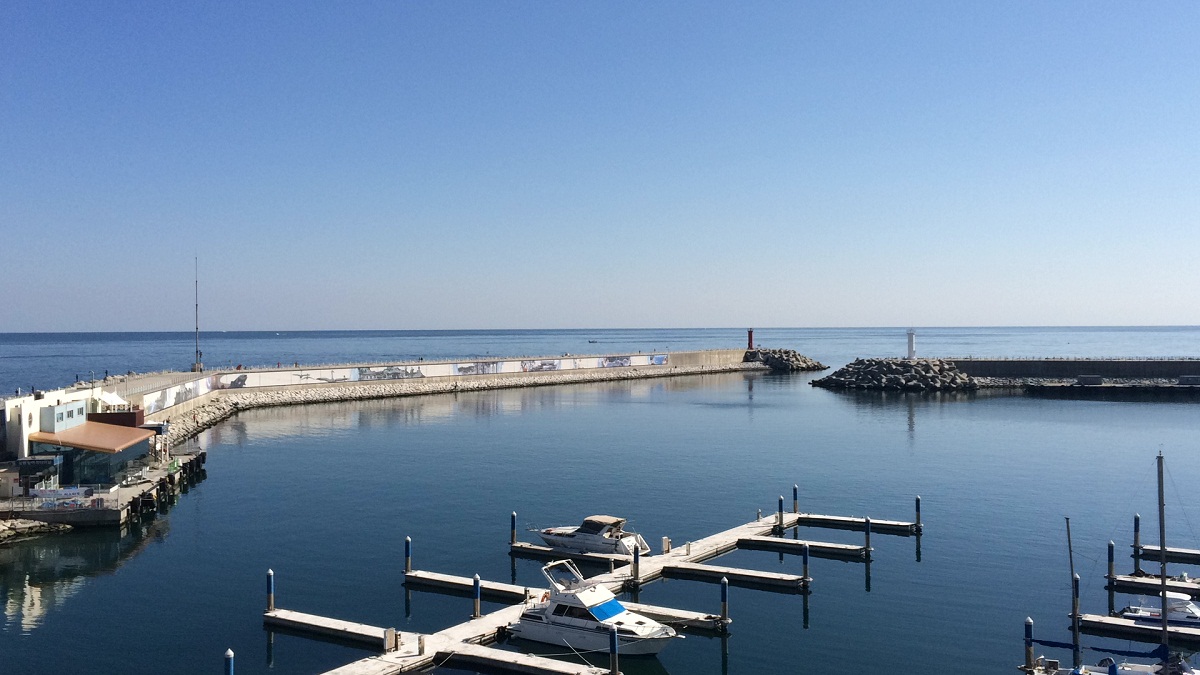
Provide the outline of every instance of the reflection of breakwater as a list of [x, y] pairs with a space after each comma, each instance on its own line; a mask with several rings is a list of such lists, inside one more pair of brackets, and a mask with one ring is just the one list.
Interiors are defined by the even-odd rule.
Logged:
[[[364, 429], [398, 423], [406, 425], [433, 424], [464, 415], [481, 418], [521, 414], [548, 409], [600, 404], [605, 401], [646, 399], [659, 392], [681, 392], [713, 387], [712, 379], [722, 374], [682, 377], [593, 382], [586, 386], [568, 387], [514, 388], [474, 392], [457, 395], [414, 396], [347, 401], [332, 401], [319, 404], [319, 409], [295, 406], [285, 415], [276, 415], [264, 410], [248, 410], [205, 431], [202, 447], [218, 445], [242, 446], [248, 441], [247, 420], [252, 419], [255, 436], [259, 438], [307, 434], [350, 429]], [[761, 371], [750, 371], [742, 376], [752, 378], [764, 376]]]
[[[762, 364], [743, 363], [739, 360], [723, 360], [708, 364], [650, 367], [617, 367], [606, 369], [568, 370], [475, 376], [468, 378], [443, 377], [435, 378], [419, 378], [338, 385], [323, 383], [319, 386], [295, 386], [264, 391], [223, 391], [200, 407], [172, 418], [169, 433], [170, 444], [177, 445], [224, 420], [241, 410], [277, 406], [356, 401], [502, 389], [518, 389], [551, 385], [586, 383], [624, 382], [681, 376], [763, 369]], [[435, 405], [428, 408], [430, 415], [437, 415]]]

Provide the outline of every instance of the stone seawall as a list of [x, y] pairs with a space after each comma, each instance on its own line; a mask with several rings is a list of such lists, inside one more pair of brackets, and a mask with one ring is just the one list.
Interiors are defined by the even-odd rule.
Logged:
[[1200, 375], [1200, 359], [1138, 359], [1134, 358], [1090, 359], [1078, 358], [1016, 359], [948, 358], [961, 372], [976, 378], [1009, 378], [1018, 379], [1033, 378], [1074, 379], [1082, 375], [1093, 375], [1109, 378], [1132, 379], [1171, 379], [1189, 375]]
[[265, 407], [362, 400], [514, 388], [706, 374], [767, 369], [762, 363], [742, 363], [743, 350], [721, 350], [737, 356], [737, 361], [730, 361], [728, 356], [710, 359], [708, 364], [659, 366], [559, 371], [510, 375], [488, 375], [389, 381], [385, 383], [364, 383], [344, 385], [320, 384], [255, 391], [228, 390], [217, 392], [204, 404], [181, 415], [171, 417], [168, 440], [171, 445], [180, 445], [200, 432], [228, 418], [240, 410]]

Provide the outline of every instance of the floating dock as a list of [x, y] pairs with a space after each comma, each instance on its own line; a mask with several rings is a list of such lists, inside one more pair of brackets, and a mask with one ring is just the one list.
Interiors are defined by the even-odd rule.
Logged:
[[[1162, 633], [1161, 625], [1156, 622], [1143, 622], [1125, 618], [1090, 614], [1081, 614], [1079, 620], [1081, 631], [1093, 635], [1126, 639], [1152, 643], [1160, 642]], [[1200, 628], [1171, 625], [1168, 629], [1169, 639], [1174, 646], [1200, 649]]]
[[510, 544], [510, 556], [535, 559], [569, 559], [603, 566], [628, 564], [632, 562], [632, 555], [584, 552], [532, 544], [524, 542], [516, 541]]
[[[1200, 550], [1171, 547], [1167, 546], [1165, 551], [1166, 555], [1166, 562], [1171, 563], [1200, 565]], [[1134, 553], [1136, 557], [1148, 562], [1152, 561], [1156, 562], [1160, 560], [1161, 550], [1158, 545], [1146, 544], [1135, 547]]]
[[861, 546], [814, 541], [797, 540], [778, 537], [751, 536], [742, 538], [737, 541], [737, 548], [748, 550], [759, 550], [800, 556], [807, 545], [810, 557], [819, 558], [841, 560], [853, 562], [867, 562], [870, 558], [870, 552], [865, 546]]
[[725, 578], [729, 584], [751, 588], [766, 589], [791, 593], [801, 593], [806, 591], [811, 579], [805, 576], [702, 564], [681, 562], [663, 566], [661, 574], [665, 577], [713, 583], [720, 583]]
[[385, 652], [394, 651], [401, 643], [403, 637], [393, 628], [383, 628], [282, 609], [277, 609], [264, 612], [264, 625], [302, 633], [311, 633], [342, 642], [348, 642], [379, 649]]
[[807, 527], [813, 527], [857, 531], [865, 531], [868, 519], [873, 533], [901, 536], [907, 536], [918, 535], [922, 533], [922, 526], [920, 522], [910, 522], [812, 514], [798, 514], [797, 525]]
[[[1162, 586], [1161, 577], [1154, 575], [1114, 575], [1108, 578], [1113, 591], [1125, 593], [1158, 596], [1161, 592]], [[1167, 590], [1187, 594], [1193, 599], [1200, 599], [1200, 581], [1184, 581], [1174, 578], [1167, 578]]]
[[[609, 567], [610, 571], [588, 578], [617, 594], [665, 577], [722, 583], [721, 614], [708, 613], [623, 601], [628, 610], [682, 629], [715, 633], [724, 632], [729, 624], [726, 585], [738, 585], [778, 592], [807, 594], [811, 579], [808, 575], [808, 556], [870, 562], [870, 532], [907, 536], [920, 533], [920, 497], [917, 501], [917, 522], [909, 523], [798, 513], [795, 489], [793, 513], [784, 513], [782, 496], [777, 512], [715, 534], [674, 548], [665, 537], [663, 554], [624, 556], [571, 552], [516, 541], [516, 516], [513, 512], [510, 554], [517, 557], [571, 558]], [[268, 610], [263, 614], [264, 627], [369, 646], [383, 652], [330, 671], [325, 675], [392, 675], [443, 666], [534, 675], [612, 675], [616, 670], [564, 662], [543, 657], [485, 647], [502, 638], [530, 604], [539, 601], [548, 589], [412, 569], [411, 540], [405, 539], [405, 587], [469, 596], [474, 599], [473, 619], [432, 634], [415, 634], [274, 608], [274, 572], [268, 572]], [[741, 548], [804, 555], [804, 575], [797, 575], [702, 564], [706, 561]], [[864, 546], [784, 539], [774, 535], [801, 526], [864, 530]], [[481, 614], [482, 598], [515, 604], [487, 614]]]

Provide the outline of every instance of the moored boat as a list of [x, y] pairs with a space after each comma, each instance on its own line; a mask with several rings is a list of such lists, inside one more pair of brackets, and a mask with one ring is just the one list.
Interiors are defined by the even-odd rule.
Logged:
[[[1167, 600], [1167, 621], [1169, 625], [1200, 627], [1200, 608], [1191, 599], [1189, 595], [1182, 593], [1168, 591], [1164, 593]], [[1162, 618], [1161, 609], [1163, 603], [1156, 597], [1154, 600], [1142, 599], [1141, 604], [1129, 606], [1121, 610], [1121, 614], [1124, 618], [1159, 624]]]
[[604, 515], [595, 515], [585, 518], [580, 526], [553, 527], [537, 530], [538, 534], [548, 546], [574, 551], [611, 554], [632, 555], [636, 549], [643, 555], [650, 553], [650, 548], [641, 535], [623, 530], [627, 519]]
[[609, 651], [611, 630], [616, 629], [619, 653], [623, 655], [656, 655], [678, 636], [675, 630], [649, 618], [630, 611], [603, 585], [587, 581], [572, 562], [561, 559], [542, 568], [551, 588], [542, 597], [525, 608], [518, 622], [507, 627], [510, 635], [527, 640], [568, 647], [576, 652]]

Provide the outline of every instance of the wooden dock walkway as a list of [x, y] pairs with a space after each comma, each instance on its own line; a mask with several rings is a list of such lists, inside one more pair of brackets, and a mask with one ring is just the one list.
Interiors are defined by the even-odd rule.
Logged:
[[269, 627], [275, 627], [305, 633], [311, 633], [336, 640], [364, 645], [386, 652], [396, 650], [402, 639], [394, 628], [384, 628], [281, 609], [264, 612], [264, 624]]
[[[865, 531], [867, 518], [848, 517], [812, 514], [798, 514], [798, 526], [858, 531]], [[872, 533], [900, 536], [909, 536], [921, 534], [924, 527], [919, 523], [899, 521], [870, 519]]]
[[607, 670], [532, 655], [489, 648], [483, 645], [492, 644], [509, 624], [516, 622], [524, 608], [524, 604], [517, 604], [432, 634], [412, 637], [406, 633], [398, 649], [387, 653], [366, 658], [327, 672], [325, 675], [395, 675], [427, 669], [436, 665], [462, 666], [530, 675], [603, 675]]
[[[405, 573], [405, 587], [422, 588], [468, 596], [473, 594], [473, 578], [420, 570], [413, 570]], [[522, 602], [531, 597], [538, 597], [548, 589], [544, 587], [528, 587], [500, 582], [480, 580], [481, 597], [502, 602]]]
[[633, 556], [620, 554], [591, 553], [538, 545], [518, 541], [510, 544], [510, 555], [517, 557], [548, 560], [569, 559], [604, 566], [630, 564]]
[[720, 583], [724, 577], [731, 585], [793, 593], [801, 593], [807, 590], [811, 578], [798, 575], [769, 572], [730, 567], [681, 562], [663, 566], [661, 570], [664, 577], [716, 583]]
[[[697, 630], [719, 632], [732, 620], [723, 619], [718, 615], [646, 604], [622, 601], [626, 608], [663, 623]], [[405, 585], [458, 595], [473, 595], [474, 578], [417, 570], [406, 573]], [[480, 597], [505, 602], [523, 602], [540, 598], [548, 589], [540, 587], [528, 587], [480, 579]], [[612, 590], [619, 593], [621, 588], [617, 584]]]
[[[1171, 547], [1169, 545], [1166, 549], [1166, 562], [1181, 564], [1200, 564], [1200, 550]], [[1156, 562], [1160, 560], [1161, 550], [1158, 545], [1146, 544], [1135, 549], [1135, 554], [1148, 563], [1152, 561]]]
[[[1108, 579], [1116, 592], [1157, 596], [1161, 591], [1161, 577], [1154, 575], [1114, 575]], [[1169, 578], [1167, 582], [1167, 590], [1174, 592], [1186, 593], [1194, 599], [1200, 599], [1200, 581], [1184, 581], [1174, 578]]]
[[748, 550], [758, 550], [795, 555], [801, 555], [806, 544], [809, 548], [809, 556], [815, 558], [833, 559], [854, 562], [865, 562], [870, 559], [870, 553], [866, 547], [862, 546], [824, 542], [789, 539], [779, 537], [761, 536], [741, 537], [737, 542], [737, 548]]
[[[1142, 622], [1124, 618], [1102, 615], [1080, 614], [1080, 631], [1093, 635], [1119, 638], [1151, 643], [1161, 642], [1162, 631], [1161, 625], [1156, 622]], [[1179, 647], [1200, 648], [1200, 628], [1196, 628], [1172, 625], [1167, 628], [1171, 644]]]
[[[405, 541], [405, 587], [472, 596], [478, 582], [479, 598], [515, 604], [429, 635], [412, 634], [275, 609], [264, 613], [264, 623], [269, 627], [313, 632], [323, 636], [345, 636], [387, 651], [332, 670], [325, 675], [391, 675], [428, 669], [437, 665], [537, 675], [602, 675], [609, 669], [570, 663], [532, 655], [485, 647], [501, 638], [531, 602], [539, 601], [547, 589], [412, 569], [410, 540]], [[701, 564], [740, 548], [799, 554], [807, 543], [810, 557], [870, 561], [869, 535], [864, 546], [802, 541], [771, 536], [799, 526], [867, 530], [868, 519], [853, 518], [782, 512], [782, 498], [779, 511], [718, 533], [674, 547], [660, 555], [628, 556], [573, 553], [516, 541], [516, 516], [513, 512], [509, 554], [517, 557], [570, 558], [608, 566], [610, 571], [588, 578], [617, 594], [667, 576], [716, 582], [724, 578], [733, 585], [806, 595], [811, 578], [805, 576]], [[731, 621], [720, 615], [624, 601], [626, 608], [655, 620], [684, 629], [723, 632]], [[916, 523], [870, 520], [870, 531], [905, 536], [921, 533], [919, 496]]]

